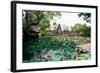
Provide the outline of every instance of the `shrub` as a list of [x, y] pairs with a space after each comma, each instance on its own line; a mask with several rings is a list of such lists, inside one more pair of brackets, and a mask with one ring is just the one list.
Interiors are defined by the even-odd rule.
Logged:
[[78, 35], [81, 36], [90, 37], [91, 35], [91, 29], [88, 25], [87, 27], [85, 23], [84, 25], [77, 23], [79, 24], [75, 24], [73, 28], [72, 26], [72, 30]]

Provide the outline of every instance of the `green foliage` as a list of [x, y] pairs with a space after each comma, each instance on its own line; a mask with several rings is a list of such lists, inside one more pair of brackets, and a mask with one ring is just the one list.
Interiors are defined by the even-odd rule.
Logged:
[[90, 37], [91, 35], [91, 29], [88, 25], [87, 27], [85, 23], [84, 25], [77, 23], [79, 24], [75, 24], [73, 28], [72, 28], [75, 33], [80, 36]]
[[[38, 62], [53, 61], [58, 61], [73, 60], [86, 60], [90, 58], [90, 57], [89, 53], [85, 52], [85, 53], [80, 50], [80, 48], [77, 48], [77, 44], [79, 44], [71, 40], [67, 40], [64, 38], [59, 36], [57, 37], [53, 36], [55, 37], [47, 36], [46, 36], [39, 38], [36, 42], [34, 39], [30, 41], [26, 42], [24, 42], [24, 46], [23, 51], [24, 52], [23, 57], [23, 61], [24, 63], [31, 62]], [[43, 55], [43, 51], [46, 51], [48, 54], [48, 59], [46, 60], [41, 57]]]
[[79, 13], [78, 16], [81, 17], [83, 16], [83, 20], [87, 21], [85, 22], [91, 23], [91, 13]]
[[78, 58], [80, 60], [87, 60], [91, 58], [90, 55], [91, 54], [86, 54], [88, 53], [84, 54], [80, 54]]
[[56, 12], [46, 11], [38, 11], [28, 10], [24, 10], [22, 11], [23, 17], [22, 16], [23, 20], [23, 32], [27, 31], [29, 28], [30, 27], [33, 25], [36, 26], [38, 25], [38, 28], [37, 28], [39, 31], [39, 37], [42, 37], [40, 36], [45, 35], [46, 31], [46, 29], [50, 27], [50, 21], [52, 21], [54, 17], [56, 17], [61, 16], [60, 12]]
[[23, 51], [26, 52], [27, 55], [24, 56], [24, 61], [26, 57], [26, 61], [27, 60], [27, 56], [31, 58], [30, 59], [34, 56], [35, 57], [34, 60], [32, 58], [32, 61], [36, 61], [37, 62], [38, 61], [39, 63], [39, 60], [37, 60], [35, 59], [40, 59], [42, 61], [43, 61], [40, 56], [42, 55], [42, 52], [40, 52], [44, 50], [48, 52], [49, 52], [51, 49], [54, 54], [53, 56], [49, 56], [48, 61], [50, 60], [51, 61], [59, 60], [60, 61], [63, 56], [64, 58], [64, 60], [70, 60], [72, 57], [74, 51], [75, 53], [76, 43], [75, 45], [74, 41], [69, 41], [64, 39], [64, 38], [55, 37], [51, 37], [47, 36], [49, 37], [42, 37], [38, 39], [38, 42], [32, 42], [35, 40], [31, 40], [31, 41], [26, 43], [26, 46], [24, 43], [25, 46]]
[[73, 41], [79, 45], [87, 43], [90, 43], [91, 42], [90, 38], [82, 37], [84, 38], [78, 38], [74, 40]]

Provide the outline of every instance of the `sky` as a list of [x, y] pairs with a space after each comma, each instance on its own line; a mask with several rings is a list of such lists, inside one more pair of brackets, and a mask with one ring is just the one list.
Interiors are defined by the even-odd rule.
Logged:
[[[70, 30], [71, 30], [71, 26], [73, 26], [77, 23], [85, 24], [83, 23], [85, 23], [89, 26], [91, 25], [85, 21], [84, 21], [82, 17], [79, 18], [78, 15], [78, 13], [73, 13], [65, 12], [61, 12], [61, 17], [59, 19], [58, 17], [53, 19], [57, 20], [55, 21], [56, 23], [61, 25], [62, 29], [62, 30], [68, 28]], [[55, 28], [53, 27], [55, 26], [51, 26], [51, 29]]]

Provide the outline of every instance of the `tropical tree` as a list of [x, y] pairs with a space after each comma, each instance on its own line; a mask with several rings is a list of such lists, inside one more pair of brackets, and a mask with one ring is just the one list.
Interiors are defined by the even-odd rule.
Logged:
[[[26, 38], [29, 37], [28, 32], [29, 32], [29, 28], [32, 26], [34, 26], [34, 27], [31, 32], [35, 34], [36, 36], [37, 34], [36, 38], [37, 36], [41, 36], [45, 34], [46, 34], [46, 30], [49, 26], [50, 28], [50, 23], [53, 19], [55, 17], [61, 16], [61, 13], [60, 12], [48, 11], [41, 11], [27, 10], [23, 10], [22, 12], [23, 16], [22, 14], [23, 18], [22, 17], [23, 22], [23, 32], [24, 38], [26, 35]], [[33, 34], [32, 36], [34, 36]], [[35, 27], [36, 26], [38, 27]]]
[[72, 27], [73, 31], [79, 36], [81, 36], [90, 37], [91, 35], [91, 30], [90, 26], [88, 26], [85, 24], [81, 25], [83, 24], [78, 23], [73, 26], [75, 27]]
[[80, 13], [79, 12], [78, 16], [81, 17], [83, 16], [83, 20], [84, 20], [89, 23], [91, 23], [91, 13], [82, 13], [84, 12]]

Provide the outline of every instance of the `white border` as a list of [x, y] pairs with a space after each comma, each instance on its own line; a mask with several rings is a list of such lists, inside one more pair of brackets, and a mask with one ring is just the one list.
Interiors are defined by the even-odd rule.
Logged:
[[[96, 44], [94, 43], [96, 43], [94, 39], [97, 37], [95, 37], [96, 33], [95, 34], [96, 30], [95, 32], [96, 24], [96, 19], [95, 21], [96, 15], [96, 10], [93, 8], [84, 8], [78, 7], [80, 8], [76, 7], [69, 7], [65, 6], [67, 7], [60, 6], [62, 7], [58, 6], [54, 6], [36, 5], [32, 4], [34, 5], [29, 4], [31, 5], [25, 4], [17, 4], [16, 8], [17, 6], [16, 14], [17, 12], [17, 18], [16, 16], [17, 20], [16, 19], [17, 23], [17, 32], [16, 34], [17, 36], [16, 52], [17, 56], [16, 54], [17, 63], [16, 61], [17, 69], [17, 70], [28, 69], [32, 69], [45, 68], [60, 67], [65, 67], [78, 66], [93, 65], [95, 65], [96, 61], [95, 63], [96, 55], [96, 47], [95, 49]], [[70, 61], [54, 62], [46, 62], [30, 63], [22, 63], [22, 12], [23, 8], [25, 10], [39, 10], [54, 11], [62, 11], [77, 12], [86, 12], [91, 13], [91, 22], [92, 20], [91, 25], [91, 37], [92, 35], [91, 40], [91, 60], [87, 60], [75, 61]]]

